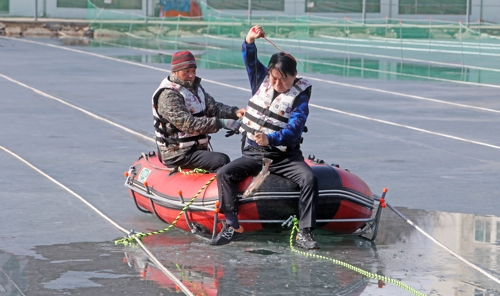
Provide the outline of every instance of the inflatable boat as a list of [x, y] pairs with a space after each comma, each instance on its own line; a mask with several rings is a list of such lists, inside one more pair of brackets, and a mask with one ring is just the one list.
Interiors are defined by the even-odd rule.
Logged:
[[[141, 154], [125, 174], [126, 178], [125, 185], [128, 189], [130, 196], [139, 210], [146, 213], [153, 213], [161, 220], [178, 228], [207, 237], [212, 237], [222, 229], [223, 213], [218, 213], [218, 189], [215, 173], [204, 173], [195, 171], [168, 168], [161, 163], [155, 151]], [[371, 232], [371, 240], [375, 239], [381, 211], [375, 211], [375, 203], [381, 199], [372, 193], [368, 185], [359, 177], [335, 164], [329, 165], [314, 156], [309, 156], [305, 161], [312, 169], [318, 180], [319, 196], [317, 211], [317, 228], [337, 234], [347, 234], [364, 235]], [[238, 219], [247, 232], [278, 229], [290, 224], [291, 218], [296, 217], [298, 212], [299, 189], [297, 185], [285, 178], [270, 173], [252, 194], [244, 194], [253, 181], [251, 176], [239, 184], [239, 210]]]

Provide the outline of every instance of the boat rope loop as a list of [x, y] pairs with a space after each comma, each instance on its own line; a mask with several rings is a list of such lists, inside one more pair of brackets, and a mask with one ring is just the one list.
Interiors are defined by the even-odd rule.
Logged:
[[422, 293], [411, 287], [401, 282], [391, 278], [374, 273], [367, 271], [347, 263], [336, 259], [312, 253], [301, 251], [294, 248], [293, 243], [293, 239], [295, 231], [299, 231], [297, 218], [293, 218], [293, 225], [290, 236], [290, 247], [293, 251], [303, 255], [311, 257], [320, 259], [329, 260], [336, 264], [344, 267], [356, 272], [369, 278], [375, 279], [379, 281], [379, 286], [385, 285], [385, 282], [393, 284], [410, 292], [418, 296], [425, 296], [426, 294]]
[[163, 233], [171, 229], [177, 222], [181, 216], [189, 207], [203, 190], [210, 185], [213, 180], [217, 179], [215, 175], [207, 181], [194, 196], [183, 208], [172, 223], [168, 227], [164, 229], [152, 232], [145, 233], [141, 232], [136, 232], [132, 230], [127, 237], [121, 239], [115, 240], [115, 245], [123, 244], [124, 245], [130, 245], [136, 243], [135, 239], [142, 240], [143, 237], [159, 234]]

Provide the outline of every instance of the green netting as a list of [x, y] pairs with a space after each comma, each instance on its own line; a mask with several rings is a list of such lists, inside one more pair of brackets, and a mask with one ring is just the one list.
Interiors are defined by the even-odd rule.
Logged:
[[9, 10], [9, 0], [0, 0], [0, 12], [8, 12]]
[[142, 24], [161, 26], [163, 31], [179, 30], [184, 35], [188, 34], [195, 35], [212, 34], [230, 37], [239, 37], [246, 34], [248, 27], [255, 24], [260, 24], [266, 27], [270, 37], [295, 38], [315, 37], [321, 35], [329, 35], [339, 37], [347, 37], [351, 36], [362, 37], [406, 38], [426, 39], [433, 38], [456, 39], [461, 30], [465, 30], [465, 34], [460, 38], [471, 38], [480, 36], [480, 32], [484, 34], [498, 34], [498, 29], [489, 29], [489, 25], [482, 23], [470, 23], [466, 30], [459, 22], [443, 21], [428, 19], [403, 20], [386, 18], [380, 19], [358, 19], [323, 17], [309, 14], [292, 16], [277, 12], [257, 13], [250, 14], [241, 12], [230, 13], [212, 8], [204, 2], [199, 3], [202, 16], [198, 17], [179, 16], [159, 18], [124, 12], [123, 10], [107, 9], [96, 5], [90, 0], [88, 1], [87, 18], [93, 27], [124, 30], [128, 29], [144, 30]]
[[[275, 47], [265, 40], [258, 39], [260, 57], [264, 60], [281, 49], [295, 56], [299, 62], [298, 69], [300, 73], [316, 73], [378, 79], [406, 79], [432, 81], [470, 81], [497, 85], [500, 80], [500, 68], [494, 65], [500, 58], [500, 27], [480, 22], [466, 23], [430, 19], [350, 18], [345, 17], [335, 18], [308, 14], [292, 16], [277, 12], [254, 12], [250, 15], [242, 11], [231, 12], [214, 9], [203, 2], [199, 3], [202, 16], [151, 17], [95, 6], [89, 0], [88, 17], [96, 39], [107, 38], [111, 45], [138, 48], [161, 53], [148, 55], [147, 60], [156, 63], [170, 63], [170, 55], [179, 50], [190, 50], [195, 53], [199, 68], [218, 69], [224, 68], [243, 69], [240, 53], [241, 43], [250, 28], [256, 24], [262, 25], [266, 32], [266, 37], [280, 48]], [[144, 55], [125, 58], [144, 62]]]

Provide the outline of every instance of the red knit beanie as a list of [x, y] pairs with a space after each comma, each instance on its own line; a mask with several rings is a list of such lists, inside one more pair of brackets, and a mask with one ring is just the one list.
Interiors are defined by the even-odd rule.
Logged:
[[180, 51], [175, 53], [172, 57], [171, 62], [171, 71], [174, 72], [185, 69], [190, 68], [197, 68], [195, 58], [191, 52], [187, 51]]

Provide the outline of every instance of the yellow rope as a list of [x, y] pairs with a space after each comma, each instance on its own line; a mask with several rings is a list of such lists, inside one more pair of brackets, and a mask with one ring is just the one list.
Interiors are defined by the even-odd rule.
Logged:
[[126, 245], [132, 244], [135, 243], [135, 238], [138, 238], [140, 241], [144, 237], [158, 234], [163, 233], [167, 231], [173, 227], [177, 222], [181, 216], [189, 207], [203, 190], [214, 180], [215, 180], [216, 176], [215, 175], [210, 179], [209, 179], [195, 195], [184, 207], [180, 212], [172, 223], [166, 228], [165, 229], [147, 233], [141, 233], [143, 232], [135, 233], [130, 233], [128, 237], [116, 240], [115, 241], [115, 245], [121, 244]]
[[178, 167], [178, 171], [185, 175], [188, 175], [197, 173], [204, 174], [208, 173], [208, 171], [203, 169], [198, 168], [194, 168], [193, 170], [185, 172], [186, 171], [182, 171], [181, 167]]
[[303, 255], [311, 257], [320, 259], [329, 260], [336, 264], [347, 268], [365, 276], [371, 278], [376, 279], [380, 281], [389, 283], [393, 284], [410, 292], [418, 296], [424, 296], [427, 294], [422, 293], [411, 287], [401, 282], [394, 279], [367, 271], [347, 263], [339, 260], [316, 254], [307, 252], [300, 251], [293, 247], [293, 238], [295, 230], [299, 232], [298, 223], [298, 219], [293, 217], [293, 226], [291, 231], [290, 240], [290, 247], [293, 251]]

